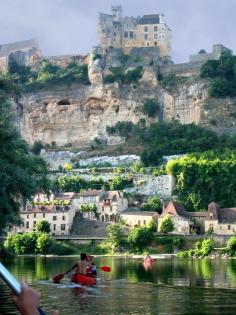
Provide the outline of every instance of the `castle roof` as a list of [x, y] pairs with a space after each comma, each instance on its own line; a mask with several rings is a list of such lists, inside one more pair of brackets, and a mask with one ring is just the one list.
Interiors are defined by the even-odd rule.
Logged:
[[20, 50], [26, 50], [34, 48], [39, 48], [37, 41], [35, 39], [32, 39], [28, 40], [18, 42], [12, 43], [11, 43], [0, 45], [0, 57], [8, 56], [11, 53]]
[[159, 14], [155, 14], [151, 15], [145, 15], [141, 17], [138, 21], [138, 24], [159, 24], [160, 22]]

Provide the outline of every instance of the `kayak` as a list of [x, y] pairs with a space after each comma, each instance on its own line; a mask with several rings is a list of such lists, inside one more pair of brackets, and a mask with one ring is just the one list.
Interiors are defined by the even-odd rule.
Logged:
[[77, 283], [82, 285], [91, 286], [96, 284], [96, 277], [84, 275], [79, 273], [74, 273], [76, 274], [72, 275], [72, 282]]
[[153, 259], [144, 259], [144, 263], [147, 265], [151, 265], [154, 261]]

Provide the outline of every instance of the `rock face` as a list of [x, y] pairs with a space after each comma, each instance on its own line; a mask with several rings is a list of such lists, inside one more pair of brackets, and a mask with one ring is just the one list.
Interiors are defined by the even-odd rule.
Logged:
[[[183, 124], [196, 123], [209, 127], [221, 132], [232, 132], [236, 130], [235, 123], [236, 112], [234, 99], [210, 99], [208, 95], [208, 83], [195, 77], [188, 78], [171, 91], [164, 90], [157, 78], [157, 66], [144, 65], [143, 76], [138, 83], [126, 84], [117, 83], [109, 84], [103, 84], [103, 77], [113, 63], [111, 55], [107, 67], [103, 60], [95, 59], [92, 53], [88, 59], [90, 85], [78, 85], [59, 87], [37, 92], [24, 94], [17, 102], [12, 100], [13, 109], [16, 114], [17, 125], [22, 136], [28, 143], [32, 144], [36, 141], [40, 141], [45, 144], [54, 144], [58, 147], [68, 145], [84, 146], [89, 145], [96, 138], [103, 140], [109, 145], [122, 143], [124, 139], [108, 135], [106, 131], [107, 126], [112, 126], [121, 121], [131, 121], [136, 124], [142, 117], [149, 122], [161, 120], [178, 120]], [[146, 99], [156, 99], [160, 107], [159, 115], [155, 118], [148, 118], [142, 111], [143, 104]]]

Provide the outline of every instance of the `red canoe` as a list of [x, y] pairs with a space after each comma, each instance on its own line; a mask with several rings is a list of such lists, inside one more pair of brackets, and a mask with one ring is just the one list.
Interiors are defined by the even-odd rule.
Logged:
[[72, 277], [72, 282], [77, 283], [82, 285], [91, 286], [96, 284], [96, 277], [84, 275], [79, 273], [75, 273]]

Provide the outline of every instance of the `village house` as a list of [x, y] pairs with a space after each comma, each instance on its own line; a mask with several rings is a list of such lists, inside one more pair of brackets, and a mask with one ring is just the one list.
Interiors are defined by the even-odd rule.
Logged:
[[27, 208], [20, 212], [20, 216], [22, 220], [22, 224], [20, 226], [15, 228], [15, 232], [17, 233], [32, 232], [36, 226], [37, 222], [44, 220], [48, 221], [50, 225], [52, 235], [69, 235], [75, 214], [75, 209], [70, 206], [46, 205], [48, 206], [27, 206]]
[[146, 226], [152, 221], [157, 222], [159, 215], [157, 212], [145, 211], [124, 211], [120, 216], [120, 217], [129, 227], [140, 226]]
[[[128, 207], [128, 203], [127, 199], [123, 197], [123, 193], [119, 191], [107, 191], [107, 192], [100, 190], [92, 190], [88, 191], [82, 192], [73, 197], [72, 205], [76, 208], [82, 213], [84, 218], [91, 219], [97, 219], [106, 222], [113, 222], [118, 220], [120, 213], [124, 211]], [[96, 211], [92, 212], [84, 211], [85, 207], [91, 205], [89, 206], [96, 205]]]
[[65, 192], [67, 193], [51, 194], [47, 195], [41, 193], [34, 196], [32, 205], [28, 205], [21, 210], [20, 215], [22, 222], [20, 226], [14, 229], [16, 233], [20, 233], [29, 232], [33, 231], [38, 221], [44, 220], [48, 221], [50, 225], [52, 235], [69, 235], [75, 214], [75, 209], [72, 205], [72, 199], [75, 193], [71, 192]]
[[208, 232], [211, 233], [225, 235], [233, 235], [236, 230], [236, 208], [220, 208], [219, 205], [213, 202], [208, 205], [208, 210], [199, 212], [188, 212], [179, 204], [177, 202], [171, 201], [165, 207], [161, 215], [158, 219], [158, 231], [160, 231], [161, 222], [166, 215], [169, 215], [174, 223], [175, 227], [173, 234], [181, 234], [185, 235], [194, 234], [203, 234]]

